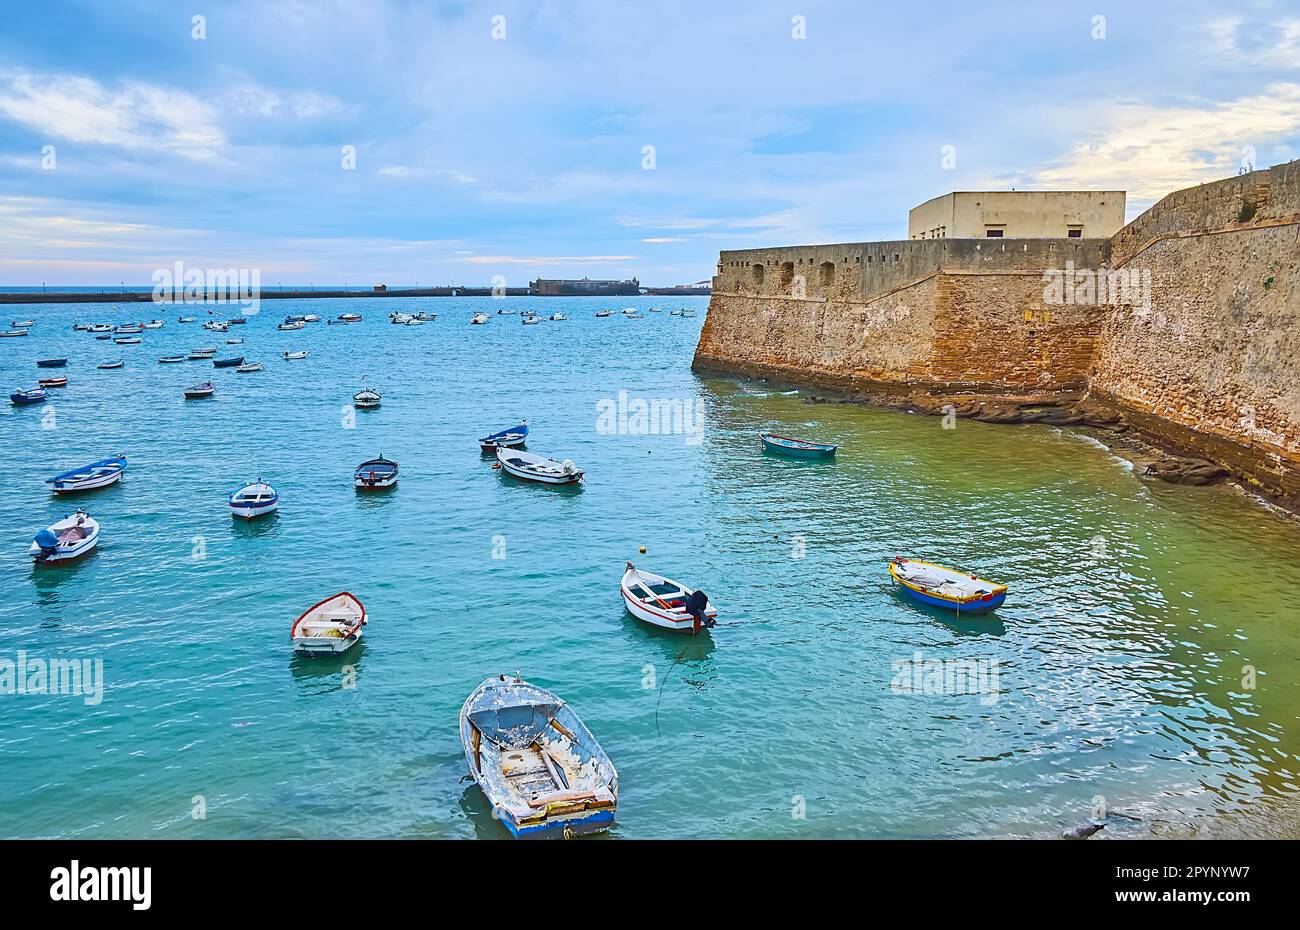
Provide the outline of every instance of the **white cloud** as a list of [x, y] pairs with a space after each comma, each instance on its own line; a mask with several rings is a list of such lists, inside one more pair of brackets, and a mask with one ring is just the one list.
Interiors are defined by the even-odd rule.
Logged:
[[1115, 103], [1095, 115], [1098, 128], [1057, 162], [1030, 175], [1028, 179], [1003, 179], [1009, 184], [1028, 184], [1045, 189], [1126, 189], [1131, 203], [1153, 201], [1172, 191], [1237, 173], [1248, 146], [1257, 151], [1300, 132], [1300, 84], [1280, 83], [1268, 87], [1263, 94], [1207, 104], [1160, 107], [1136, 102]]
[[187, 92], [139, 82], [122, 82], [112, 90], [89, 78], [72, 75], [36, 75], [23, 71], [0, 72], [0, 114], [54, 138], [133, 149], [172, 151], [192, 159], [212, 158], [225, 141], [216, 108]]
[[1300, 19], [1285, 19], [1273, 22], [1252, 22], [1239, 17], [1224, 17], [1210, 22], [1207, 27], [1217, 59], [1221, 62], [1230, 62], [1247, 67], [1269, 67], [1291, 70], [1300, 69]]
[[650, 237], [648, 238], [643, 238], [640, 240], [644, 243], [660, 244], [686, 241], [685, 237]]

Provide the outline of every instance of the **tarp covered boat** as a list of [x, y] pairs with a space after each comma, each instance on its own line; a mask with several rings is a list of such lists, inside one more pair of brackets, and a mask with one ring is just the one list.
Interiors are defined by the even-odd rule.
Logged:
[[485, 452], [491, 452], [499, 448], [516, 448], [524, 445], [529, 431], [526, 419], [517, 426], [494, 433], [479, 440], [481, 450]]
[[367, 621], [364, 607], [356, 597], [345, 591], [324, 599], [311, 607], [298, 617], [291, 629], [291, 641], [297, 653], [310, 656], [334, 655], [347, 651], [360, 641]]
[[354, 472], [354, 483], [356, 488], [368, 490], [390, 488], [398, 482], [398, 464], [394, 461], [381, 457], [361, 463]]
[[517, 838], [568, 837], [605, 831], [615, 822], [619, 775], [602, 747], [577, 714], [556, 694], [521, 679], [499, 676], [486, 679], [470, 694], [460, 712], [460, 734], [470, 772], [502, 824]]
[[1007, 594], [1007, 585], [999, 584], [953, 569], [926, 562], [896, 557], [889, 565], [889, 573], [902, 592], [921, 603], [956, 611], [961, 614], [984, 614], [1004, 604]]
[[106, 487], [119, 481], [127, 465], [127, 459], [123, 456], [102, 459], [77, 469], [70, 470], [46, 480], [54, 493], [69, 493]]

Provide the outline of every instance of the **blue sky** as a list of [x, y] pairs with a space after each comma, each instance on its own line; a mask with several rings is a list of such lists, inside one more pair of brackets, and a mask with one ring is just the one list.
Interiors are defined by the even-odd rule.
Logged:
[[[1169, 190], [1236, 173], [1248, 146], [1260, 168], [1300, 155], [1300, 3], [926, 3], [497, 2], [67, 2], [40, 4], [3, 0], [0, 42], [0, 284], [141, 282], [178, 260], [195, 267], [260, 267], [263, 283], [485, 283], [498, 274], [514, 287], [536, 276], [640, 277], [647, 284], [687, 283], [712, 275], [720, 248], [906, 237], [907, 208], [951, 189], [1126, 189], [1131, 216]], [[206, 38], [192, 38], [196, 13], [205, 17]], [[355, 147], [355, 169], [343, 167], [343, 146]], [[493, 16], [504, 16], [504, 38], [493, 38]], [[953, 146], [956, 167], [944, 167], [944, 146]]]

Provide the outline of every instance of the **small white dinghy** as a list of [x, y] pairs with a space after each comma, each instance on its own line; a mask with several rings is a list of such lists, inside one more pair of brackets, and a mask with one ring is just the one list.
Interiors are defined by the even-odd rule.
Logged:
[[279, 501], [278, 494], [274, 488], [260, 479], [244, 486], [229, 496], [229, 506], [234, 516], [251, 519], [277, 510]]
[[487, 314], [479, 312], [474, 314], [470, 322], [474, 325], [479, 325], [486, 324], [490, 318]]
[[282, 357], [286, 360], [300, 360], [308, 357], [308, 350], [300, 350], [298, 351], [286, 351], [282, 353]]
[[627, 610], [636, 618], [653, 625], [668, 629], [694, 632], [714, 626], [717, 612], [704, 592], [691, 589], [666, 577], [649, 572], [637, 570], [631, 562], [627, 562], [620, 586]]
[[96, 546], [100, 531], [100, 524], [83, 511], [78, 511], [38, 532], [29, 548], [29, 555], [38, 565], [69, 561], [85, 554]]
[[381, 406], [382, 396], [378, 391], [367, 387], [353, 395], [353, 402], [355, 407], [364, 409], [375, 408]]
[[291, 629], [291, 639], [294, 649], [298, 654], [311, 656], [336, 655], [345, 652], [360, 641], [367, 621], [364, 607], [356, 597], [345, 591], [318, 602], [298, 617]]
[[518, 449], [498, 447], [496, 453], [498, 464], [506, 473], [522, 479], [551, 484], [571, 484], [584, 481], [585, 473], [570, 460], [558, 461]]

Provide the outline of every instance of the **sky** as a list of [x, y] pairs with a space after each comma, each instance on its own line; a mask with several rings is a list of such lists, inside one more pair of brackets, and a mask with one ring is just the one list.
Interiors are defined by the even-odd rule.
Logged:
[[637, 277], [648, 286], [692, 283], [713, 275], [720, 249], [905, 238], [908, 208], [950, 190], [1123, 189], [1131, 217], [1171, 190], [1300, 157], [1300, 2], [974, 3], [550, 0], [475, 3], [380, 0], [0, 2], [0, 285], [147, 284], [156, 268], [257, 268], [264, 286], [488, 284], [496, 277], [512, 288], [537, 277]]

